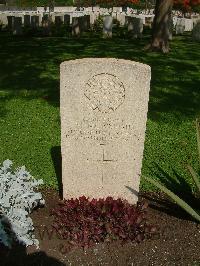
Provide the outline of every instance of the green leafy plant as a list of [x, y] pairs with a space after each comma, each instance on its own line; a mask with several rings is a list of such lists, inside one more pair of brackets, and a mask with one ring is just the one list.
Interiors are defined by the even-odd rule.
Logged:
[[[183, 209], [196, 220], [199, 222], [200, 222], [200, 213], [192, 207], [182, 199], [173, 192], [157, 181], [150, 178], [146, 176], [143, 176], [146, 180], [154, 185], [165, 193], [173, 200]], [[198, 192], [200, 195], [200, 179], [199, 175], [195, 171], [191, 165], [188, 165], [187, 168], [188, 169], [195, 184]], [[197, 143], [199, 159], [199, 165], [200, 163], [200, 123], [197, 118], [196, 123], [197, 139]]]
[[97, 19], [95, 21], [93, 27], [93, 31], [97, 32], [101, 32], [103, 28], [103, 16], [99, 15]]

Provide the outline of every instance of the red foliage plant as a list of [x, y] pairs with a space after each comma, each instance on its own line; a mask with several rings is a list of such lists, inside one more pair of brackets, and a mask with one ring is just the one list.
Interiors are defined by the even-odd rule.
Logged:
[[127, 201], [119, 199], [116, 200], [111, 197], [107, 197], [106, 199], [94, 199], [90, 200], [84, 196], [83, 196], [78, 199], [71, 199], [62, 201], [57, 208], [56, 208], [51, 212], [54, 217], [54, 221], [53, 226], [62, 239], [66, 240], [66, 244], [70, 244], [73, 247], [80, 247], [87, 248], [97, 243], [108, 241], [109, 242], [114, 240], [131, 241], [139, 242], [148, 237], [155, 231], [155, 227], [149, 225], [146, 219], [146, 214], [147, 204], [145, 203], [136, 205], [130, 205]]
[[114, 7], [112, 6], [118, 7], [123, 6], [127, 6], [140, 3], [139, 2], [139, 0], [85, 0], [87, 1], [79, 0], [75, 0], [75, 5], [87, 7], [90, 6], [95, 6], [97, 5], [107, 7]]
[[200, 5], [200, 0], [174, 0], [174, 8], [175, 8], [185, 11], [185, 12], [190, 11], [195, 7], [199, 5]]

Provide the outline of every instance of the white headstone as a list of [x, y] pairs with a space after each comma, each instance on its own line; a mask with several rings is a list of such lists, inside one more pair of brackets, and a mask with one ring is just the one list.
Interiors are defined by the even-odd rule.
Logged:
[[174, 27], [173, 22], [173, 18], [171, 17], [169, 17], [168, 22], [169, 37], [169, 40], [172, 40], [173, 38], [173, 31]]
[[70, 15], [69, 14], [65, 14], [64, 17], [64, 24], [69, 27], [70, 25]]
[[91, 13], [90, 14], [90, 25], [93, 25], [97, 17], [97, 15], [93, 12]]
[[112, 19], [117, 19], [117, 12], [114, 12], [114, 10], [111, 14], [111, 16], [114, 18]]
[[72, 36], [77, 36], [78, 38], [81, 34], [81, 27], [82, 29], [81, 24], [81, 17], [72, 17]]
[[90, 15], [84, 15], [83, 18], [83, 24], [82, 27], [83, 25], [83, 30], [86, 31], [90, 28]]
[[63, 24], [64, 18], [64, 16], [62, 15], [55, 15], [55, 23], [56, 25], [60, 25]]
[[61, 77], [61, 92], [60, 96], [61, 120], [62, 179], [63, 183], [63, 198], [75, 198], [83, 195], [93, 198], [100, 198], [109, 196], [126, 199], [131, 203], [136, 203], [139, 187], [144, 144], [148, 105], [151, 72], [149, 66], [129, 60], [115, 59], [87, 58], [63, 62], [60, 69]]
[[111, 38], [112, 36], [113, 19], [113, 17], [111, 16], [104, 16], [103, 21], [103, 37], [106, 38]]
[[117, 13], [117, 19], [122, 27], [123, 26], [125, 25], [125, 13]]
[[113, 8], [113, 12], [122, 12], [122, 7], [113, 7], [112, 10]]
[[200, 42], [200, 20], [194, 27], [193, 31], [192, 32], [192, 39], [196, 41]]
[[134, 39], [135, 38], [140, 38], [142, 37], [143, 27], [143, 20], [141, 18], [135, 17], [128, 17], [128, 31]]
[[1, 13], [0, 16], [0, 23], [1, 23], [5, 26], [8, 24], [7, 15], [6, 13]]
[[22, 33], [22, 17], [14, 17], [13, 33], [15, 35], [21, 35]]
[[39, 16], [31, 16], [31, 25], [34, 29], [35, 28], [39, 27]]
[[180, 35], [184, 33], [185, 27], [185, 18], [177, 18], [177, 22], [175, 27], [176, 33], [177, 35], [181, 34]]
[[26, 14], [25, 16], [24, 14], [24, 27], [30, 27], [31, 24], [30, 15]]
[[13, 29], [14, 25], [14, 16], [9, 16], [11, 15], [7, 16], [8, 23], [7, 26], [8, 24], [8, 29], [11, 30]]
[[192, 31], [193, 27], [193, 19], [186, 19], [185, 17], [185, 31]]

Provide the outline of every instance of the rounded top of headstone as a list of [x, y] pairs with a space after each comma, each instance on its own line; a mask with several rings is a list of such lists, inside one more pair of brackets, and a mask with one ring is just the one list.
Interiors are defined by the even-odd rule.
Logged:
[[81, 59], [77, 59], [73, 60], [65, 61], [60, 64], [60, 68], [64, 67], [68, 65], [83, 64], [108, 64], [119, 65], [134, 66], [139, 68], [139, 67], [150, 71], [151, 69], [151, 67], [149, 65], [134, 61], [122, 59], [112, 58], [83, 58]]

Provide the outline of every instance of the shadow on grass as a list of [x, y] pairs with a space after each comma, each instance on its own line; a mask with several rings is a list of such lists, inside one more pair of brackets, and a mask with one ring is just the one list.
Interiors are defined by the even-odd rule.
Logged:
[[191, 206], [196, 209], [200, 206], [200, 201], [199, 194], [196, 198], [194, 191], [193, 186], [186, 181], [180, 174], [178, 174], [176, 170], [172, 169], [172, 175], [168, 175], [170, 174], [168, 173], [157, 164], [156, 163], [157, 170], [154, 175], [159, 176], [159, 179], [161, 179], [164, 186], [168, 188], [170, 190], [180, 198], [184, 200], [186, 202]]
[[0, 95], [1, 99], [0, 114], [2, 116], [6, 115], [6, 103], [11, 99], [17, 97], [29, 99], [45, 98], [49, 104], [59, 108], [59, 66], [62, 61], [79, 58], [90, 57], [111, 57], [122, 58], [142, 62], [150, 65], [152, 69], [152, 76], [148, 117], [153, 120], [160, 120], [167, 122], [163, 117], [162, 113], [171, 112], [178, 116], [193, 118], [200, 114], [200, 98], [199, 85], [200, 79], [199, 75], [200, 63], [199, 44], [192, 42], [190, 36], [175, 37], [171, 44], [171, 52], [167, 55], [146, 52], [142, 49], [149, 41], [149, 35], [144, 36], [143, 40], [134, 40], [123, 37], [113, 37], [113, 39], [107, 40], [101, 38], [96, 34], [89, 33], [81, 38], [77, 39], [62, 37], [34, 38], [10, 36], [6, 33], [1, 33], [0, 46], [0, 58], [1, 64], [0, 77]]
[[62, 200], [63, 197], [63, 193], [62, 176], [62, 161], [61, 150], [61, 146], [56, 146], [51, 148], [51, 155], [54, 166], [55, 171], [58, 183], [59, 195]]
[[[200, 195], [196, 194], [194, 190], [193, 192], [193, 187], [179, 174], [173, 169], [172, 170], [172, 175], [170, 175], [162, 168], [157, 164], [154, 164], [157, 166], [153, 168], [157, 170], [155, 171], [152, 167], [153, 175], [154, 176], [159, 176], [159, 183], [162, 183], [165, 187], [171, 191], [176, 195], [183, 200], [191, 207], [195, 210], [200, 213]], [[178, 218], [183, 219], [194, 221], [195, 220], [181, 208], [166, 195], [165, 197], [160, 197], [159, 195], [163, 194], [164, 196], [164, 193], [158, 194], [154, 193], [150, 194], [142, 193], [141, 194], [142, 197], [155, 203], [155, 204], [150, 203], [151, 208], [161, 211]]]

